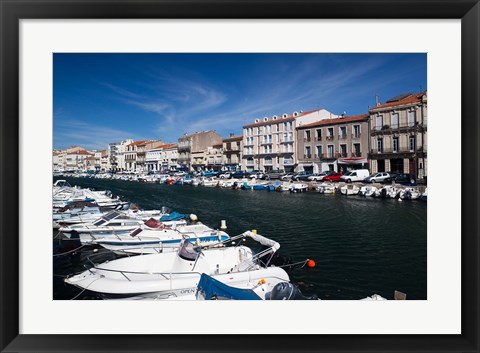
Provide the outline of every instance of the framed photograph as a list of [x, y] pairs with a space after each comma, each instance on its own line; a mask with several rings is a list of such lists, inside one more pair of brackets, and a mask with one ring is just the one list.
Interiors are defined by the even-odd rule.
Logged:
[[[163, 1], [47, 1], [15, 2], [1, 1], [2, 138], [1, 173], [1, 289], [0, 347], [2, 352], [51, 351], [333, 351], [478, 352], [478, 230], [479, 6], [478, 1], [311, 1], [307, 3], [285, 2], [188, 1], [171, 3]], [[175, 271], [137, 261], [147, 249], [144, 239], [171, 229], [170, 221], [189, 235], [172, 258], [186, 266], [213, 266], [209, 276], [177, 288], [168, 276], [168, 288], [149, 290], [153, 282]], [[58, 210], [74, 201], [88, 201], [95, 196], [104, 199], [102, 222], [112, 223], [124, 208], [140, 221], [115, 239], [57, 221], [52, 250], [52, 206]], [[79, 187], [108, 189], [116, 196], [90, 191], [61, 200], [52, 196], [52, 181], [68, 180]], [[254, 258], [255, 268], [240, 285], [242, 261], [233, 265], [227, 255], [228, 248], [246, 258], [254, 239], [265, 258]], [[182, 224], [166, 206], [208, 225], [209, 238]], [[168, 183], [215, 183], [249, 191], [157, 185], [164, 176]], [[182, 239], [155, 238], [151, 256], [170, 256], [166, 245]], [[135, 204], [161, 211], [163, 224], [152, 214], [143, 218]], [[234, 247], [218, 247], [218, 243], [249, 229]], [[365, 197], [300, 193], [314, 186], [321, 193], [361, 194]], [[217, 285], [208, 299], [232, 298], [241, 300], [196, 300]], [[102, 258], [104, 248], [115, 251], [115, 259]], [[280, 242], [285, 257], [274, 256]], [[237, 173], [242, 182], [229, 185]], [[203, 144], [210, 143], [200, 151], [190, 146]], [[140, 256], [131, 247], [141, 245]], [[208, 252], [216, 265], [208, 264]], [[86, 237], [96, 239], [94, 248]]]

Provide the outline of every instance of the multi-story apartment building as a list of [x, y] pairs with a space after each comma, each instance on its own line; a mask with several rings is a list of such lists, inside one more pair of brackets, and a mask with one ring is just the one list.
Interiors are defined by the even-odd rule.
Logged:
[[369, 110], [370, 116], [370, 126], [371, 144], [370, 155], [372, 172], [378, 172], [387, 171], [409, 173], [420, 179], [427, 177], [427, 91], [415, 94], [404, 94], [393, 98]]
[[125, 155], [126, 149], [129, 144], [133, 143], [133, 139], [127, 139], [122, 141], [110, 143], [108, 147], [109, 169], [112, 171], [122, 171], [126, 170]]
[[102, 171], [106, 171], [110, 170], [109, 160], [108, 151], [106, 150], [102, 150], [100, 165], [102, 167], [100, 168]]
[[182, 169], [192, 170], [204, 167], [206, 166], [205, 154], [208, 148], [214, 145], [221, 144], [223, 139], [216, 131], [211, 130], [209, 131], [199, 132], [183, 136], [178, 139], [178, 162]]
[[63, 171], [65, 170], [65, 166], [66, 160], [65, 161], [66, 155], [66, 151], [62, 150], [54, 150], [53, 153], [53, 157], [52, 161], [53, 167], [53, 171]]
[[286, 172], [293, 171], [297, 168], [296, 137], [296, 128], [301, 125], [325, 119], [330, 119], [338, 117], [325, 109], [323, 109], [304, 112], [295, 112], [291, 115], [287, 114], [270, 118], [256, 119], [254, 123], [243, 126], [242, 169], [247, 171], [258, 170], [262, 170], [266, 171], [278, 169], [285, 170]]
[[147, 150], [151, 149], [153, 145], [164, 144], [162, 141], [158, 140], [159, 141], [145, 140], [141, 140], [133, 142], [126, 146], [125, 156], [126, 170], [131, 171], [138, 172], [142, 173], [147, 171], [146, 156]]
[[369, 114], [362, 114], [364, 115], [349, 116], [332, 119], [325, 119], [315, 122], [301, 125], [297, 129], [297, 141], [298, 169], [316, 173], [328, 170], [344, 172], [351, 169], [364, 168], [368, 167]]
[[177, 167], [178, 152], [176, 144], [157, 144], [148, 149], [146, 153], [146, 159], [147, 171], [166, 171], [175, 170]]
[[209, 170], [221, 171], [223, 164], [223, 143], [219, 143], [207, 148], [207, 150], [205, 154], [206, 156], [206, 168]]
[[223, 144], [222, 148], [223, 152], [222, 163], [225, 169], [230, 170], [237, 170], [241, 169], [242, 158], [243, 140], [243, 135], [235, 136], [232, 132], [229, 137], [223, 139]]
[[[94, 156], [90, 153], [83, 149], [75, 149], [69, 153], [67, 149], [65, 160], [65, 166], [64, 171], [80, 171], [91, 170], [90, 167], [92, 165], [94, 171]], [[93, 159], [93, 164], [92, 162]]]

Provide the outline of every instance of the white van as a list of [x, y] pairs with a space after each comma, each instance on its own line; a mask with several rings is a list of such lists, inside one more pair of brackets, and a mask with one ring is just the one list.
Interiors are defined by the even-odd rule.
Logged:
[[358, 169], [356, 170], [352, 170], [352, 171], [345, 174], [340, 178], [341, 180], [346, 182], [349, 183], [349, 182], [362, 181], [370, 175], [369, 171], [366, 169]]

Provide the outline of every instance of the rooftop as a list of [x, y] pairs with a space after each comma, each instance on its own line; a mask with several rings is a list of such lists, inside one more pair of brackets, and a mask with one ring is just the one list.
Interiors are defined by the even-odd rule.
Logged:
[[370, 108], [370, 111], [373, 111], [379, 109], [404, 105], [409, 104], [418, 103], [422, 102], [422, 97], [427, 93], [425, 90], [424, 92], [416, 93], [415, 94], [409, 93], [399, 95], [386, 101], [386, 103], [378, 105], [378, 106]]
[[235, 135], [237, 136], [233, 136], [226, 138], [223, 139], [223, 142], [228, 142], [241, 140], [243, 139], [243, 135]]
[[362, 115], [348, 116], [342, 118], [326, 119], [325, 119], [315, 122], [307, 124], [302, 125], [298, 127], [299, 129], [328, 125], [333, 125], [346, 123], [360, 121], [368, 120], [370, 115], [366, 114], [360, 114]]
[[[271, 124], [273, 122], [285, 122], [292, 121], [299, 117], [318, 111], [322, 110], [324, 109], [317, 109], [319, 110], [314, 110], [303, 112], [301, 111], [297, 113], [289, 114], [285, 114], [281, 116], [277, 116], [277, 119], [269, 118], [267, 121], [263, 120], [253, 123], [245, 125], [242, 127], [245, 128], [259, 126]], [[297, 115], [294, 114], [299, 114]]]

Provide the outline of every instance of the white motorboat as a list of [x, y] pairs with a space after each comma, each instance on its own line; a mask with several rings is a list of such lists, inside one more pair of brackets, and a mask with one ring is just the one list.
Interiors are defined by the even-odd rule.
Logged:
[[414, 200], [418, 199], [423, 195], [419, 192], [418, 188], [412, 187], [405, 187], [404, 189], [400, 190], [399, 194], [399, 198], [403, 200]]
[[361, 187], [359, 193], [361, 196], [370, 197], [374, 196], [377, 190], [378, 190], [377, 187], [370, 185], [365, 185]]
[[397, 198], [398, 195], [400, 191], [400, 189], [393, 185], [387, 185], [383, 187], [375, 192], [375, 197], [386, 198], [393, 198], [393, 199]]
[[[65, 282], [83, 289], [98, 293], [103, 297], [139, 297], [157, 299], [181, 298], [195, 293], [202, 273], [206, 274], [221, 282], [234, 287], [251, 289], [264, 282], [267, 286], [273, 286], [277, 283], [290, 281], [288, 275], [281, 267], [268, 267], [269, 261], [273, 255], [280, 247], [278, 243], [255, 233], [248, 231], [229, 240], [236, 240], [242, 238], [249, 237], [269, 248], [255, 255], [250, 248], [242, 245], [223, 247], [215, 247], [211, 246], [206, 248], [196, 247], [187, 240], [183, 241], [178, 251], [129, 257], [115, 260], [96, 265], [84, 272], [65, 279]], [[259, 259], [269, 257], [264, 263]]]
[[137, 219], [126, 216], [122, 212], [114, 210], [105, 214], [91, 223], [87, 223], [75, 224], [62, 227], [58, 230], [69, 238], [74, 230], [79, 237], [82, 243], [88, 243], [93, 241], [98, 237], [110, 234], [125, 234], [127, 235], [145, 222], [141, 219]]
[[327, 183], [323, 183], [318, 185], [317, 184], [316, 189], [317, 191], [322, 194], [332, 194], [336, 193], [337, 189], [337, 187], [335, 184]]
[[341, 194], [349, 196], [350, 195], [356, 195], [359, 193], [360, 189], [357, 185], [352, 184], [349, 184], [342, 186], [340, 189]]
[[234, 179], [222, 179], [218, 181], [218, 186], [224, 188], [232, 188], [234, 184], [237, 181]]
[[202, 185], [206, 187], [216, 187], [218, 184], [218, 180], [212, 177], [208, 178], [203, 178], [200, 183], [200, 185]]
[[[158, 221], [150, 220], [148, 228], [143, 226], [136, 229], [127, 235], [117, 235], [115, 234], [99, 237], [93, 242], [103, 247], [120, 254], [131, 253], [141, 254], [158, 253], [178, 249], [182, 240], [188, 237], [188, 240], [198, 246], [203, 246], [226, 241], [230, 238], [227, 233], [219, 230], [215, 230], [201, 223], [190, 225], [183, 225], [167, 227]], [[152, 226], [155, 221], [158, 227]]]

